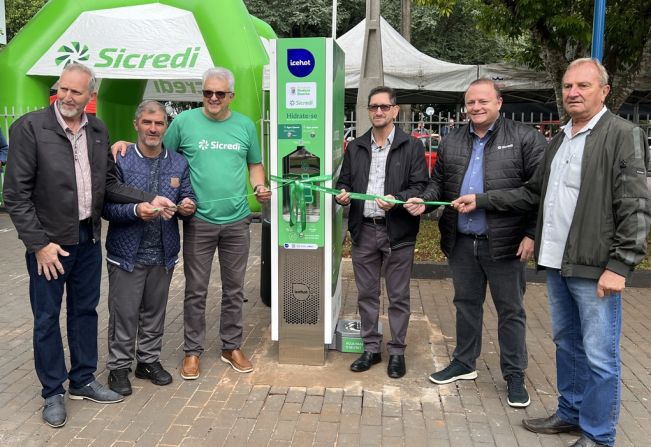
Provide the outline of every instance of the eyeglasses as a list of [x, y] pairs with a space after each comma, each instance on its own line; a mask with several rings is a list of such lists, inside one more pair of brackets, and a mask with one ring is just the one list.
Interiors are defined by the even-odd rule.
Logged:
[[375, 112], [378, 108], [383, 112], [387, 112], [395, 105], [389, 104], [371, 104], [367, 106], [368, 111], [373, 112]]
[[232, 92], [228, 91], [225, 92], [223, 91], [202, 90], [202, 94], [204, 98], [208, 99], [212, 99], [213, 95], [217, 97], [219, 100], [223, 100], [226, 96], [228, 94], [232, 94]]

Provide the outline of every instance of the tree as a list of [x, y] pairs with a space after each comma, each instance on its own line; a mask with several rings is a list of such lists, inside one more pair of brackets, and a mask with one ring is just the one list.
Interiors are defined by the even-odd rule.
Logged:
[[5, 16], [6, 20], [7, 42], [9, 42], [22, 28], [41, 8], [48, 0], [5, 0]]
[[[578, 58], [590, 56], [594, 0], [574, 0], [570, 2], [563, 0], [471, 0], [480, 15], [480, 24], [484, 30], [502, 33], [517, 41], [525, 40], [528, 44], [519, 54], [521, 60], [533, 68], [544, 69], [553, 84], [559, 114], [566, 119], [562, 104], [562, 76], [571, 61]], [[633, 90], [636, 82], [640, 77], [651, 72], [651, 2], [647, 0], [607, 0], [604, 54], [602, 61], [610, 76], [611, 92], [607, 99], [607, 106], [616, 113]], [[421, 4], [427, 4], [450, 15], [458, 0], [417, 0]]]
[[[449, 9], [422, 5], [416, 2], [412, 7], [411, 43], [422, 52], [436, 58], [450, 62], [465, 64], [473, 64], [497, 62], [501, 62], [509, 57], [511, 42], [507, 37], [492, 31], [486, 31], [480, 27], [480, 18], [474, 0], [463, 0], [454, 3]], [[400, 21], [400, 4], [394, 0], [383, 0], [382, 5], [382, 15], [394, 28], [399, 29]]]
[[[286, 0], [243, 0], [250, 13], [268, 23], [280, 37], [331, 37], [332, 0], [294, 0], [290, 2]], [[365, 17], [365, 0], [339, 0], [337, 11], [337, 27], [340, 35], [351, 28]]]

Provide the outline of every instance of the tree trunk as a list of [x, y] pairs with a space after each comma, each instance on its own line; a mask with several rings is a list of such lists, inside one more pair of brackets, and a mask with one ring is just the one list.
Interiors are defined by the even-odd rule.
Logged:
[[636, 82], [642, 74], [646, 73], [651, 71], [651, 28], [647, 35], [646, 41], [642, 51], [642, 54], [637, 65], [629, 70], [612, 74], [611, 81], [611, 91], [606, 101], [607, 106], [613, 113], [617, 113], [622, 105], [633, 91]]
[[411, 0], [401, 0], [401, 35], [409, 42], [411, 42]]
[[550, 44], [549, 40], [545, 38], [542, 32], [537, 29], [533, 29], [532, 32], [534, 39], [538, 39], [541, 43], [542, 53], [542, 57], [547, 75], [553, 86], [559, 118], [562, 124], [566, 123], [569, 119], [563, 107], [562, 96], [562, 81], [563, 75], [568, 65], [567, 59], [562, 51]]

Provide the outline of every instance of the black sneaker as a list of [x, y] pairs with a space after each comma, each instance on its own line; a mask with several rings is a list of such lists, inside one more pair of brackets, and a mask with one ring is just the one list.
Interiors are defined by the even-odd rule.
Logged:
[[123, 396], [127, 396], [132, 394], [132, 389], [131, 384], [128, 377], [129, 372], [131, 371], [130, 368], [119, 368], [121, 369], [111, 370], [108, 377], [108, 385], [111, 390]]
[[159, 361], [151, 363], [138, 363], [135, 371], [135, 375], [137, 378], [150, 380], [153, 384], [158, 385], [167, 385], [171, 383], [173, 379], [171, 375], [165, 370], [163, 368]]
[[507, 402], [510, 407], [521, 408], [527, 407], [530, 403], [530, 398], [524, 382], [524, 376], [522, 375], [514, 374], [507, 377]]
[[447, 384], [459, 380], [472, 380], [477, 378], [477, 374], [476, 370], [469, 369], [455, 359], [453, 359], [451, 363], [444, 369], [434, 373], [429, 376], [429, 380], [437, 384]]

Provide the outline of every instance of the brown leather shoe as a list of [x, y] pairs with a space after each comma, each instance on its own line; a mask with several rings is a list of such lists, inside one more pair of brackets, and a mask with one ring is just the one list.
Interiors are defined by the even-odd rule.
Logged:
[[188, 380], [192, 380], [197, 379], [200, 375], [199, 367], [200, 365], [200, 360], [199, 356], [193, 355], [186, 355], [183, 361], [181, 372], [181, 378]]
[[239, 372], [244, 373], [248, 373], [253, 371], [253, 365], [246, 357], [240, 349], [235, 349], [233, 350], [222, 350], [221, 359], [223, 361], [230, 364], [232, 368]]

